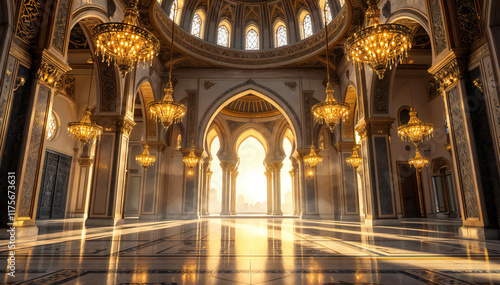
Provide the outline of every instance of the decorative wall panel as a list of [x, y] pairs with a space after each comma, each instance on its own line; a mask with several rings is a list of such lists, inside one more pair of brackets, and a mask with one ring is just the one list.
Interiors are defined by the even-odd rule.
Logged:
[[97, 158], [98, 160], [95, 166], [94, 173], [95, 177], [95, 182], [93, 186], [93, 193], [92, 197], [93, 201], [93, 206], [91, 214], [98, 215], [106, 215], [106, 202], [108, 201], [110, 172], [111, 172], [113, 155], [114, 139], [114, 134], [102, 134], [99, 143], [99, 152]]
[[470, 158], [470, 151], [467, 138], [469, 137], [466, 132], [465, 121], [461, 105], [462, 100], [457, 86], [448, 92], [448, 96], [450, 116], [451, 125], [454, 135], [455, 147], [458, 163], [460, 178], [462, 186], [464, 207], [467, 218], [479, 218], [478, 201], [475, 190], [474, 177], [472, 171], [472, 166]]
[[356, 182], [356, 176], [355, 169], [347, 164], [346, 159], [352, 155], [351, 153], [342, 153], [342, 157], [341, 157], [343, 165], [343, 180], [345, 211], [346, 214], [358, 214], [358, 204]]
[[14, 69], [15, 67], [15, 57], [9, 56], [7, 63], [6, 69], [6, 73], [4, 79], [0, 95], [0, 142], [3, 137], [4, 133], [4, 124], [6, 121], [8, 113], [7, 114], [8, 107], [8, 103], [10, 99], [11, 91], [14, 86], [12, 86], [16, 72]]
[[373, 138], [374, 142], [375, 159], [377, 180], [377, 185], [378, 191], [377, 200], [379, 204], [379, 212], [381, 216], [389, 216], [394, 215], [392, 189], [390, 168], [389, 163], [389, 158], [387, 141], [387, 137], [383, 136], [378, 136]]
[[113, 64], [108, 65], [106, 62], [99, 61], [100, 76], [101, 94], [101, 108], [100, 106], [101, 111], [106, 112], [110, 111], [111, 112], [116, 111], [117, 90], [116, 83], [116, 79], [115, 68]]
[[373, 109], [374, 113], [388, 113], [389, 97], [389, 93], [390, 83], [392, 71], [388, 71], [383, 79], [379, 80], [378, 78], [375, 79], [373, 99], [374, 101]]
[[483, 59], [484, 69], [484, 79], [485, 81], [483, 85], [486, 89], [491, 108], [491, 115], [493, 119], [493, 124], [495, 132], [497, 142], [500, 143], [500, 105], [495, 78], [494, 76], [493, 69], [490, 56]]
[[40, 18], [43, 1], [41, 0], [23, 0], [20, 10], [19, 18], [17, 22], [16, 35], [20, 40], [29, 45], [35, 43], [38, 36], [38, 32], [40, 24]]
[[60, 0], [57, 8], [55, 25], [54, 30], [52, 41], [52, 45], [62, 54], [64, 54], [65, 47], [64, 47], [67, 31], [68, 16], [71, 2], [70, 0]]
[[34, 105], [35, 107], [33, 122], [31, 126], [31, 131], [28, 148], [25, 154], [27, 156], [23, 182], [21, 192], [22, 193], [18, 212], [18, 217], [30, 217], [32, 210], [32, 203], [36, 191], [37, 177], [41, 155], [40, 151], [43, 144], [45, 131], [44, 131], [46, 120], [47, 107], [50, 94], [50, 90], [40, 84], [38, 92], [37, 100]]
[[[159, 161], [157, 161], [154, 166], [149, 168], [145, 173], [145, 180], [146, 178], [144, 192], [142, 214], [154, 214], [156, 209], [155, 204], [155, 192], [157, 191], [156, 180], [156, 175], [158, 172], [158, 165], [160, 165]], [[150, 150], [150, 154], [158, 158], [160, 156], [156, 150]]]
[[440, 53], [447, 48], [448, 44], [446, 37], [445, 28], [445, 24], [443, 18], [440, 1], [438, 0], [428, 0], [429, 10], [433, 37], [434, 43], [434, 52], [437, 57]]
[[474, 1], [466, 0], [455, 0], [454, 6], [455, 8], [455, 12], [458, 24], [458, 28], [459, 38], [462, 44], [467, 45], [473, 44], [483, 36], [483, 33], [480, 27], [480, 21], [478, 17], [478, 14], [474, 5]]

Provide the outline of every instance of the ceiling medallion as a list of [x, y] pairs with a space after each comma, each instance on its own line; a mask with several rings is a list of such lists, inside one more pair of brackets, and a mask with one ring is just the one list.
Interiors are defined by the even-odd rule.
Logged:
[[184, 163], [189, 167], [188, 175], [192, 175], [193, 173], [193, 168], [199, 163], [200, 159], [200, 158], [197, 157], [194, 152], [195, 149], [194, 144], [192, 144], [189, 155], [184, 157], [183, 158]]
[[[183, 104], [175, 102], [172, 96], [173, 92], [172, 77], [172, 63], [174, 46], [175, 30], [175, 21], [172, 21], [172, 40], [170, 49], [171, 51], [170, 57], [170, 61], [169, 80], [164, 90], [165, 91], [165, 95], [163, 99], [159, 101], [153, 101], [149, 103], [149, 110], [152, 116], [160, 120], [166, 131], [172, 123], [180, 122], [186, 113], [187, 109]], [[172, 18], [175, 19], [175, 14]]]
[[410, 107], [410, 118], [407, 124], [400, 126], [397, 130], [399, 135], [404, 142], [411, 142], [417, 147], [422, 142], [426, 139], [430, 139], [433, 134], [433, 123], [425, 123], [419, 120], [417, 116], [417, 113], [414, 107]]
[[155, 156], [151, 155], [149, 152], [149, 146], [146, 144], [145, 143], [143, 153], [139, 154], [135, 156], [136, 162], [144, 168], [145, 170], [156, 161]]
[[366, 12], [366, 28], [356, 33], [347, 40], [344, 46], [345, 52], [349, 60], [353, 60], [362, 63], [367, 63], [377, 74], [380, 80], [383, 78], [387, 67], [391, 68], [394, 63], [398, 61], [402, 62], [403, 58], [407, 55], [407, 51], [411, 48], [412, 36], [412, 29], [404, 25], [396, 24], [381, 24], [380, 17], [381, 13], [375, 0], [368, 0], [369, 7]]
[[319, 103], [314, 105], [311, 110], [318, 123], [326, 123], [332, 132], [341, 119], [345, 119], [349, 115], [350, 105], [343, 102], [336, 101], [333, 96], [334, 90], [330, 82], [329, 62], [328, 41], [328, 26], [326, 22], [326, 10], [325, 12], [325, 38], [326, 54], [327, 76], [327, 84], [325, 92], [326, 94], [326, 98], [325, 102]]
[[81, 120], [77, 122], [70, 122], [69, 121], [67, 131], [74, 137], [83, 143], [86, 143], [89, 139], [93, 137], [94, 139], [98, 137], [102, 134], [103, 128], [90, 119], [91, 113], [89, 106], [92, 87], [92, 83], [93, 75], [94, 68], [92, 59], [88, 59], [87, 63], [92, 64], [91, 75], [91, 80], [89, 90], [88, 102], [87, 107], [83, 113], [83, 116]]
[[425, 167], [429, 164], [429, 159], [422, 157], [420, 153], [418, 148], [417, 148], [415, 157], [411, 159], [409, 159], [408, 163], [418, 171], [416, 172], [419, 172]]
[[346, 160], [347, 164], [356, 169], [362, 164], [362, 158], [358, 155], [358, 151], [356, 150], [360, 147], [357, 145], [353, 148], [353, 155], [350, 157], [346, 158]]
[[109, 65], [112, 60], [116, 66], [120, 71], [122, 76], [125, 77], [127, 73], [131, 71], [138, 62], [145, 62], [144, 68], [149, 66], [153, 57], [158, 55], [160, 43], [152, 33], [139, 27], [137, 5], [137, 0], [132, 0], [125, 10], [125, 15], [122, 22], [113, 22], [100, 24], [93, 29], [93, 40], [96, 47], [96, 55], [101, 55], [103, 62], [106, 61]]

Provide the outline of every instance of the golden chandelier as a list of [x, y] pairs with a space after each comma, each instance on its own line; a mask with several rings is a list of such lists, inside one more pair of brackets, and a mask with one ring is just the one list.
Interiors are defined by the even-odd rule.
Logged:
[[160, 43], [152, 33], [138, 26], [138, 21], [137, 0], [132, 0], [125, 10], [125, 15], [122, 22], [113, 22], [100, 24], [93, 29], [93, 40], [96, 47], [96, 55], [101, 55], [103, 62], [106, 61], [109, 65], [112, 60], [120, 71], [123, 77], [132, 70], [137, 62], [145, 62], [145, 69], [150, 63], [154, 56], [158, 55]]
[[306, 156], [304, 158], [304, 162], [310, 166], [312, 168], [313, 168], [317, 165], [322, 162], [322, 157], [318, 154], [316, 153], [314, 145], [311, 145], [310, 149], [311, 149], [310, 153]]
[[347, 57], [361, 63], [367, 63], [377, 74], [380, 80], [383, 78], [387, 67], [392, 68], [392, 64], [398, 61], [402, 62], [403, 58], [407, 55], [407, 51], [411, 48], [412, 36], [412, 29], [404, 25], [396, 24], [381, 24], [380, 17], [381, 13], [375, 1], [369, 0], [369, 7], [366, 12], [367, 27], [351, 36], [345, 43], [344, 47]]
[[433, 132], [433, 123], [424, 123], [418, 119], [416, 109], [412, 107], [410, 109], [410, 118], [407, 124], [398, 127], [398, 134], [403, 141], [415, 143], [416, 148], [423, 140], [432, 138]]
[[426, 158], [422, 157], [420, 153], [418, 148], [417, 148], [415, 157], [413, 158], [408, 161], [410, 165], [414, 167], [417, 171], [420, 171], [429, 164], [429, 160]]
[[353, 155], [350, 157], [346, 158], [346, 161], [350, 166], [355, 168], [356, 170], [362, 163], [362, 159], [358, 154], [358, 150], [357, 152], [358, 146], [355, 146], [353, 149]]
[[[175, 28], [175, 21], [172, 20], [172, 38], [170, 50], [170, 61], [169, 80], [164, 90], [165, 91], [165, 95], [163, 99], [159, 101], [154, 101], [149, 103], [149, 110], [153, 117], [160, 120], [166, 131], [172, 123], [180, 122], [182, 118], [186, 113], [187, 109], [183, 104], [175, 102], [172, 97], [173, 91], [172, 79], [173, 52], [174, 48]], [[174, 13], [173, 19], [175, 19], [175, 15]]]
[[68, 131], [77, 139], [83, 143], [85, 143], [92, 137], [97, 138], [102, 134], [103, 128], [92, 121], [90, 117], [91, 113], [89, 108], [86, 108], [84, 112], [83, 111], [83, 116], [81, 120], [77, 122], [68, 122]]
[[194, 151], [195, 149], [194, 144], [192, 144], [189, 155], [182, 158], [184, 162], [189, 168], [188, 174], [190, 175], [193, 173], [192, 171], [195, 166], [199, 163], [200, 159], [200, 158], [195, 155]]
[[156, 161], [155, 156], [151, 155], [150, 154], [148, 148], [149, 150], [149, 146], [146, 144], [145, 146], [144, 144], [144, 149], [143, 153], [136, 155], [135, 158], [138, 164], [142, 166], [145, 170]]
[[328, 41], [328, 25], [326, 21], [326, 8], [325, 10], [325, 38], [326, 54], [327, 76], [327, 83], [325, 91], [326, 95], [326, 99], [325, 102], [319, 103], [314, 105], [311, 110], [315, 118], [318, 123], [326, 123], [332, 132], [337, 124], [339, 123], [342, 118], [345, 119], [348, 115], [350, 107], [347, 103], [336, 101], [333, 96], [334, 90], [330, 82], [329, 62]]

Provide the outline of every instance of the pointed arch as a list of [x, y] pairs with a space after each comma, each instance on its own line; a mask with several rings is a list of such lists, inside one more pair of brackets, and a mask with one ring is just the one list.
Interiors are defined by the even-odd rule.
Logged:
[[248, 50], [259, 50], [260, 48], [260, 42], [259, 38], [260, 36], [258, 26], [252, 23], [248, 25], [245, 31], [245, 49]]
[[231, 38], [231, 25], [229, 21], [225, 19], [219, 22], [219, 24], [217, 32], [217, 44], [226, 47], [230, 48]]

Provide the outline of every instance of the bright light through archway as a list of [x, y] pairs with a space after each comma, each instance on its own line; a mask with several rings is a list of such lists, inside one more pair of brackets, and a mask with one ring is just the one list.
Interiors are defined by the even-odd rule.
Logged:
[[281, 192], [282, 212], [285, 214], [293, 214], [292, 182], [290, 174], [291, 168], [292, 170], [291, 164], [290, 157], [292, 149], [292, 144], [286, 137], [283, 142], [283, 147], [286, 156], [283, 162], [283, 166], [281, 170]]
[[209, 194], [209, 213], [213, 215], [218, 215], [221, 211], [222, 186], [222, 172], [217, 154], [220, 148], [220, 142], [218, 137], [215, 137], [212, 142], [210, 146], [210, 153], [212, 157], [210, 168], [213, 173], [211, 178]]
[[266, 213], [267, 209], [267, 182], [265, 174], [265, 168], [263, 163], [265, 158], [265, 150], [261, 143], [256, 139], [252, 137], [249, 137], [240, 144], [238, 151], [238, 156], [240, 159], [240, 163], [238, 169], [239, 174], [237, 178], [236, 189], [236, 213]]

